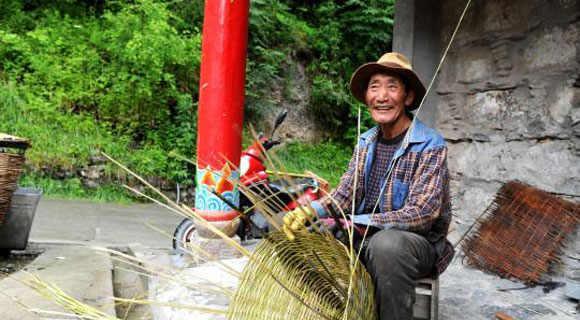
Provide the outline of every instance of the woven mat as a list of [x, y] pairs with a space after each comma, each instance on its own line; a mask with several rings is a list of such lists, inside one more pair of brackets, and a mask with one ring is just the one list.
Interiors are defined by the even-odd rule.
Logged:
[[542, 282], [542, 276], [548, 273], [551, 265], [560, 261], [562, 243], [565, 237], [575, 232], [577, 225], [580, 221], [580, 205], [564, 200], [549, 193], [515, 181], [506, 184], [498, 191], [492, 203], [476, 226], [476, 231], [472, 234], [462, 243], [462, 247], [470, 263], [483, 270], [491, 272], [505, 278], [514, 278], [530, 284]]

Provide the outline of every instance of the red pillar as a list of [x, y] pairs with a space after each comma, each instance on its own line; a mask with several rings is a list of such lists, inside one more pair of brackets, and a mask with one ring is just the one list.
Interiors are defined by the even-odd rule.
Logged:
[[248, 24], [249, 0], [205, 0], [202, 45], [202, 55], [198, 120], [196, 189], [196, 212], [205, 218], [216, 223], [230, 221], [237, 216], [231, 208], [210, 192], [212, 189], [237, 205], [239, 201], [239, 190], [225, 180], [229, 176], [237, 178], [239, 173], [228, 166], [228, 160], [238, 167], [240, 158], [244, 107], [246, 57]]

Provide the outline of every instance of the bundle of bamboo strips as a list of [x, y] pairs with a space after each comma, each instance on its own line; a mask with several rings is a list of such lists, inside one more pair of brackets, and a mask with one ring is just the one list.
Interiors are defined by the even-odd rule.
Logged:
[[[195, 219], [199, 225], [213, 233], [250, 260], [241, 275], [223, 263], [223, 271], [239, 277], [239, 284], [235, 292], [223, 288], [222, 293], [232, 302], [226, 311], [201, 306], [168, 304], [150, 300], [124, 299], [115, 299], [119, 303], [165, 305], [222, 315], [231, 319], [377, 319], [372, 279], [360, 262], [358, 254], [353, 248], [351, 238], [350, 245], [339, 242], [326, 230], [322, 229], [317, 232], [299, 231], [290, 239], [282, 231], [277, 212], [282, 206], [266, 205], [263, 197], [244, 186], [238, 181], [233, 181], [240, 189], [256, 206], [250, 210], [257, 208], [264, 213], [276, 230], [266, 235], [253, 254], [187, 207], [176, 204], [136, 174], [113, 159], [108, 158], [159, 194], [165, 203], [149, 198], [155, 202], [183, 216]], [[97, 313], [93, 308], [73, 299], [54, 286], [36, 278], [28, 284], [44, 295], [56, 301], [66, 310], [83, 319], [111, 319], [111, 316]], [[125, 254], [104, 249], [116, 259], [121, 259], [140, 269], [143, 274], [152, 274], [172, 282], [176, 281], [170, 270], [160, 270]], [[212, 255], [201, 248], [192, 247], [190, 254], [200, 255], [206, 257]], [[293, 180], [274, 169], [274, 174], [287, 181], [287, 185], [294, 187]], [[196, 286], [195, 290], [205, 290], [216, 293], [216, 286], [200, 287]], [[274, 161], [281, 165], [279, 161], [267, 157], [270, 167], [276, 168]], [[246, 212], [239, 211], [242, 218], [248, 218]]]
[[229, 319], [376, 319], [372, 280], [360, 262], [352, 263], [356, 257], [341, 243], [324, 235], [304, 231], [298, 233], [295, 240], [289, 240], [284, 233], [278, 232], [272, 233], [260, 245], [254, 253], [254, 257], [245, 268], [241, 278], [240, 283], [231, 303]]

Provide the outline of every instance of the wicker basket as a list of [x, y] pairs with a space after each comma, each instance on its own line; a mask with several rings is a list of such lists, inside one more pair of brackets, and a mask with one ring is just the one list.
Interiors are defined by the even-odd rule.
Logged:
[[13, 193], [16, 189], [18, 184], [18, 178], [22, 169], [25, 159], [24, 155], [9, 153], [0, 153], [0, 224], [1, 226], [5, 218], [5, 215], [10, 205], [10, 201]]
[[[18, 179], [25, 161], [24, 150], [29, 146], [26, 140], [12, 136], [5, 135], [0, 133], [0, 226], [2, 225], [9, 207], [13, 192], [15, 191], [18, 185]], [[8, 152], [6, 151], [11, 149], [19, 149], [18, 153]]]

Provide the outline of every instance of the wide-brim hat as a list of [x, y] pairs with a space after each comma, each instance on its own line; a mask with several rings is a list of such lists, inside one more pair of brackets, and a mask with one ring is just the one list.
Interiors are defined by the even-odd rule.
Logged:
[[378, 61], [365, 64], [359, 67], [352, 75], [350, 83], [350, 90], [354, 97], [360, 102], [365, 103], [365, 95], [368, 83], [372, 75], [383, 72], [392, 73], [401, 77], [407, 86], [415, 92], [415, 98], [411, 105], [407, 106], [407, 110], [411, 111], [418, 108], [426, 92], [425, 87], [419, 78], [417, 74], [413, 71], [412, 66], [408, 59], [402, 54], [394, 52], [383, 54]]

